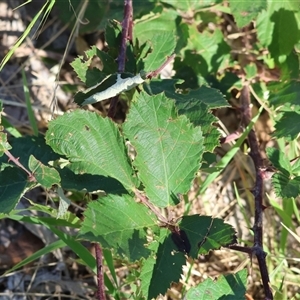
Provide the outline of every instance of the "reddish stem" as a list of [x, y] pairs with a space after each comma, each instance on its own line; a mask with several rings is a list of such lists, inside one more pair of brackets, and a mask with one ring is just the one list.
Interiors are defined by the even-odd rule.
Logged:
[[4, 152], [9, 159], [9, 161], [13, 161], [18, 167], [25, 171], [28, 175], [29, 181], [31, 182], [35, 182], [37, 181], [33, 173], [29, 171], [19, 162], [19, 158], [15, 158], [8, 150], [5, 150]]
[[[127, 40], [132, 41], [132, 37], [133, 17], [133, 13], [132, 0], [125, 0], [124, 3], [124, 18], [122, 24], [122, 34], [121, 45], [118, 57], [118, 72], [121, 73], [125, 71], [126, 54], [127, 42]], [[108, 112], [108, 117], [113, 118], [115, 115], [117, 107], [119, 97], [115, 95], [111, 100], [110, 106]]]
[[105, 292], [104, 280], [103, 275], [102, 264], [103, 258], [102, 249], [99, 243], [96, 243], [95, 246], [96, 259], [97, 267], [97, 284], [98, 282], [97, 291], [97, 296], [98, 300], [104, 300], [106, 299]]

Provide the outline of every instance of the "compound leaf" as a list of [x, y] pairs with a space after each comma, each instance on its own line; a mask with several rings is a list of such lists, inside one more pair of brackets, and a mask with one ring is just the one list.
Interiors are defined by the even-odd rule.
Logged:
[[274, 167], [282, 172], [287, 174], [287, 175], [291, 174], [292, 168], [292, 167], [287, 156], [282, 152], [277, 149], [273, 148], [267, 148], [266, 151], [268, 157], [270, 161]]
[[194, 127], [185, 116], [178, 116], [173, 101], [167, 98], [163, 93], [152, 97], [145, 93], [141, 93], [138, 97], [137, 101], [133, 103], [124, 126], [124, 134], [130, 141], [138, 153], [134, 162], [139, 172], [138, 174], [145, 187], [146, 194], [154, 204], [158, 206], [163, 207], [176, 204], [178, 201], [175, 195], [178, 193], [186, 193], [189, 189], [192, 181], [196, 173], [200, 166], [200, 161], [203, 151], [203, 139], [200, 127]]
[[297, 197], [300, 193], [300, 176], [299, 176], [292, 178], [285, 173], [275, 173], [272, 177], [272, 183], [274, 187], [275, 192], [278, 197], [285, 198]]

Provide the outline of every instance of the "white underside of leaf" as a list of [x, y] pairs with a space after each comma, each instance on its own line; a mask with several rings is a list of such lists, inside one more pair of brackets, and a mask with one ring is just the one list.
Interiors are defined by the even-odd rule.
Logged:
[[121, 93], [129, 90], [141, 84], [145, 81], [141, 76], [141, 74], [139, 74], [133, 77], [123, 79], [122, 77], [121, 79], [121, 74], [118, 74], [116, 83], [112, 85], [112, 86], [105, 90], [95, 94], [86, 99], [81, 105], [84, 105], [91, 104], [111, 98]]

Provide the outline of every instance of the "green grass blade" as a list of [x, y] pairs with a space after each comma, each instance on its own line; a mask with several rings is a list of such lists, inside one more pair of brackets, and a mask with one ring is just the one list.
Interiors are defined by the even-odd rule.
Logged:
[[45, 224], [51, 231], [55, 234], [67, 245], [72, 249], [86, 265], [87, 266], [96, 274], [96, 263], [95, 259], [86, 247], [85, 247], [73, 237], [59, 230], [52, 226], [48, 226]]
[[5, 129], [8, 133], [10, 133], [13, 137], [18, 138], [22, 136], [20, 132], [14, 127], [13, 126], [5, 117], [1, 116], [1, 124]]
[[22, 75], [24, 94], [26, 103], [27, 111], [29, 119], [34, 135], [37, 136], [38, 134], [38, 128], [36, 120], [34, 114], [32, 106], [30, 99], [30, 95], [28, 85], [27, 79], [25, 73], [23, 69], [22, 70]]
[[5, 65], [11, 57], [15, 51], [22, 43], [29, 34], [32, 29], [39, 18], [43, 12], [44, 10], [45, 12], [43, 19], [44, 21], [45, 16], [48, 15], [52, 8], [55, 3], [55, 0], [51, 0], [49, 3], [49, 0], [48, 0], [41, 9], [34, 17], [28, 26], [25, 30], [23, 34], [18, 39], [16, 43], [15, 44], [5, 56], [1, 62], [0, 65], [0, 71], [2, 70]]
[[110, 249], [103, 249], [103, 255], [107, 264], [108, 267], [110, 271], [116, 285], [117, 287], [118, 285], [117, 277], [115, 271], [114, 263], [111, 251]]

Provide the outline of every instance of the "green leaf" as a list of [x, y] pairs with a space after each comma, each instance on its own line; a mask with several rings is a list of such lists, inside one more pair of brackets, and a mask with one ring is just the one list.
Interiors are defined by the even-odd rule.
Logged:
[[163, 0], [163, 2], [173, 6], [173, 7], [184, 12], [198, 10], [202, 8], [209, 7], [214, 4], [220, 1], [212, 0], [207, 0], [203, 1], [195, 0]]
[[170, 286], [172, 282], [179, 282], [182, 272], [182, 266], [186, 263], [186, 259], [183, 253], [174, 250], [174, 244], [169, 233], [168, 229], [161, 229], [159, 240], [159, 243], [155, 242], [151, 246], [155, 248], [155, 257], [151, 256], [146, 260], [143, 263], [141, 275], [142, 287], [143, 295], [148, 299], [156, 298], [160, 294], [164, 294]]
[[[99, 50], [96, 46], [91, 46], [93, 47], [85, 52], [85, 56], [80, 56], [75, 59], [71, 64], [78, 77], [89, 87], [90, 87], [100, 82], [108, 75], [117, 72], [117, 64], [113, 58], [104, 52]], [[94, 62], [94, 57], [98, 57], [100, 60], [102, 69], [94, 68], [91, 69], [90, 67]]]
[[281, 63], [278, 63], [278, 66], [281, 70], [280, 77], [280, 81], [285, 83], [290, 82], [295, 80], [295, 78], [299, 78], [300, 70], [299, 58], [297, 52], [292, 51], [288, 56], [287, 54], [285, 61]]
[[[68, 214], [64, 215], [65, 219], [56, 219], [57, 215], [57, 210], [52, 209], [53, 213], [51, 213], [51, 217], [39, 217], [17, 215], [18, 211], [14, 211], [15, 214], [9, 216], [11, 220], [12, 219], [17, 221], [24, 222], [32, 224], [41, 224], [49, 226], [51, 225], [56, 226], [70, 227], [75, 228], [79, 228], [81, 224], [81, 221], [79, 220], [71, 214]], [[35, 205], [30, 207], [31, 210], [35, 210], [39, 206]], [[39, 211], [43, 211], [41, 208]]]
[[168, 31], [171, 32], [176, 32], [176, 20], [178, 16], [177, 12], [173, 10], [164, 10], [157, 13], [152, 12], [140, 19], [135, 20], [135, 23], [133, 32], [134, 36], [134, 40], [138, 39], [140, 45], [144, 44], [147, 41], [151, 41], [155, 36]]
[[46, 226], [63, 241], [66, 245], [70, 247], [74, 253], [78, 255], [82, 262], [83, 263], [91, 269], [95, 274], [97, 271], [96, 266], [96, 262], [94, 257], [91, 253], [87, 248], [87, 247], [83, 245], [74, 237], [64, 232], [59, 230], [55, 227], [54, 226], [50, 226], [46, 223], [41, 222], [42, 224]]
[[276, 106], [276, 107], [283, 104], [287, 103], [289, 106], [294, 105], [300, 105], [300, 83], [296, 81], [292, 81], [288, 83], [284, 82], [285, 83], [274, 83], [269, 86], [270, 92], [271, 92], [270, 97], [270, 104]]
[[[201, 87], [195, 90], [191, 90], [186, 94], [182, 94], [176, 93], [175, 87], [174, 85], [179, 81], [172, 79], [166, 79], [162, 80], [152, 80], [149, 85], [149, 93], [154, 94], [158, 94], [164, 91], [167, 97], [175, 99], [179, 114], [185, 114], [195, 126], [201, 126], [204, 138], [205, 151], [212, 151], [219, 143], [219, 137], [220, 135], [218, 131], [212, 124], [218, 120], [210, 113], [210, 109], [228, 106], [228, 102], [224, 99], [224, 97], [218, 90], [204, 86]], [[144, 87], [147, 91], [147, 86]]]
[[131, 196], [125, 194], [121, 196], [109, 195], [104, 197], [96, 201], [90, 202], [87, 209], [84, 214], [85, 218], [80, 233], [79, 237], [94, 242], [100, 242], [103, 247], [115, 249], [119, 255], [124, 255], [131, 261], [139, 260], [140, 258], [149, 256], [150, 251], [144, 247], [147, 242], [146, 236], [147, 234], [146, 229], [157, 227], [156, 223], [156, 219], [154, 215], [149, 213], [148, 208], [136, 202]]
[[160, 207], [177, 204], [178, 200], [175, 195], [178, 193], [185, 193], [189, 190], [192, 181], [196, 173], [200, 166], [200, 161], [203, 151], [203, 139], [201, 129], [193, 126], [185, 116], [178, 116], [175, 107], [174, 102], [162, 94], [151, 97], [145, 93], [141, 93], [138, 97], [137, 101], [133, 103], [124, 126], [124, 134], [130, 141], [134, 147], [137, 153], [134, 163], [139, 171], [138, 175], [144, 185], [147, 195], [154, 204]]
[[209, 278], [207, 279], [196, 287], [190, 289], [187, 294], [186, 297], [187, 300], [208, 300], [223, 299], [230, 300], [245, 299], [246, 288], [247, 280], [247, 270], [245, 269], [234, 274], [230, 274], [225, 276], [223, 275], [219, 276], [218, 280], [216, 281]]
[[267, 148], [266, 151], [268, 158], [274, 167], [282, 172], [287, 174], [287, 175], [291, 174], [292, 168], [288, 158], [285, 154], [277, 149], [273, 148]]
[[292, 174], [299, 175], [300, 171], [300, 162], [299, 158], [296, 162], [295, 161], [291, 167], [292, 167]]
[[267, 8], [267, 1], [265, 0], [256, 0], [254, 6], [253, 2], [246, 0], [229, 0], [230, 8], [238, 27], [240, 28], [245, 26], [251, 22], [252, 20], [256, 18], [260, 11]]
[[164, 242], [164, 243], [159, 245], [158, 250], [156, 254], [155, 264], [153, 268], [152, 275], [149, 288], [148, 300], [158, 296], [160, 294], [164, 294], [170, 286], [172, 282], [178, 282], [181, 277], [182, 271], [182, 266], [186, 263], [186, 259], [183, 253], [174, 251], [173, 246], [173, 241], [169, 235]]
[[4, 152], [11, 149], [12, 148], [8, 142], [7, 141], [7, 134], [2, 132], [3, 131], [2, 120], [2, 103], [0, 100], [0, 158], [4, 153]]
[[[188, 49], [195, 51], [203, 57], [203, 63], [206, 63], [207, 72], [217, 72], [221, 69], [226, 68], [230, 59], [230, 47], [226, 44], [225, 39], [221, 30], [217, 29], [212, 33], [208, 31], [200, 32], [195, 23], [195, 25], [189, 27], [189, 36]], [[195, 65], [199, 63], [198, 61], [195, 61]]]
[[257, 68], [256, 64], [251, 62], [252, 63], [247, 64], [244, 68], [244, 71], [245, 69], [247, 79], [250, 80], [257, 76]]
[[[12, 150], [11, 148], [10, 152], [13, 156], [19, 159], [19, 161], [24, 167], [28, 169], [29, 156], [32, 155], [42, 163], [42, 164], [47, 165], [51, 161], [53, 161], [59, 158], [59, 155], [53, 152], [53, 151], [45, 142], [44, 136], [40, 135], [41, 136], [28, 136], [17, 138], [12, 139], [11, 142]], [[4, 156], [0, 158], [0, 163], [7, 163], [7, 158], [8, 157]]]
[[43, 164], [32, 155], [30, 155], [29, 160], [29, 169], [33, 172], [35, 177], [40, 184], [46, 188], [50, 188], [55, 184], [59, 184], [60, 180], [60, 177], [58, 172], [55, 168], [48, 167]]
[[61, 187], [58, 187], [57, 190], [57, 194], [59, 197], [59, 206], [57, 214], [57, 218], [63, 218], [67, 213], [69, 207], [71, 203], [71, 200], [65, 196], [65, 195]]
[[188, 94], [182, 94], [180, 98], [177, 98], [177, 103], [180, 101], [185, 101], [183, 102], [190, 101], [199, 102], [199, 100], [204, 103], [211, 109], [223, 107], [227, 107], [228, 103], [224, 97], [220, 92], [219, 90], [205, 86], [201, 86], [201, 87], [195, 90], [190, 90]]
[[179, 224], [179, 228], [184, 231], [188, 239], [191, 248], [189, 252], [189, 256], [196, 259], [199, 254], [206, 254], [210, 251], [219, 249], [220, 247], [236, 243], [236, 233], [234, 229], [231, 225], [224, 223], [224, 220], [207, 216], [192, 215], [190, 216], [183, 216], [181, 221]]
[[[177, 93], [175, 88], [175, 84], [179, 81], [175, 79], [166, 79], [162, 80], [151, 80], [149, 85], [150, 89], [149, 94], [153, 94], [155, 95], [165, 91], [166, 96], [175, 100], [177, 106], [181, 103], [187, 103], [191, 101], [198, 103], [202, 102], [208, 106], [211, 109], [223, 107], [227, 107], [228, 103], [220, 92], [221, 91], [206, 86], [202, 86], [197, 89], [189, 90], [188, 93], [184, 94]], [[147, 90], [147, 86], [145, 89]]]
[[193, 50], [184, 50], [184, 57], [182, 58], [176, 57], [174, 63], [174, 70], [176, 71], [175, 76], [177, 78], [183, 79], [184, 81], [179, 87], [185, 91], [189, 89], [196, 89], [203, 85], [203, 84], [207, 84], [206, 77], [209, 76], [208, 68], [204, 58]]
[[26, 173], [18, 168], [12, 167], [8, 167], [0, 172], [0, 213], [8, 213], [14, 209], [21, 197], [24, 193], [27, 185], [27, 177]]
[[63, 169], [58, 169], [61, 179], [61, 185], [63, 189], [70, 190], [84, 191], [89, 192], [93, 192], [98, 190], [102, 190], [107, 193], [118, 194], [122, 194], [126, 193], [126, 190], [120, 182], [114, 178], [104, 176], [100, 175], [82, 174], [75, 174], [76, 168], [75, 169], [75, 173], [72, 169], [72, 164], [68, 167], [64, 167]]
[[142, 69], [146, 71], [152, 71], [158, 69], [166, 60], [167, 56], [169, 56], [174, 53], [175, 48], [176, 44], [176, 41], [174, 32], [170, 31], [163, 31], [165, 32], [160, 32], [154, 35], [150, 42], [152, 50], [148, 56], [144, 59], [143, 58], [143, 63], [144, 65]]
[[275, 192], [278, 197], [285, 198], [297, 197], [300, 193], [300, 176], [298, 176], [292, 179], [284, 173], [277, 173], [272, 176], [272, 183], [274, 187], [275, 191]]
[[95, 113], [79, 110], [65, 114], [50, 122], [48, 130], [46, 134], [46, 140], [53, 150], [61, 155], [65, 155], [69, 160], [73, 171], [77, 174], [82, 174], [86, 173], [94, 175], [101, 175], [117, 179], [129, 191], [133, 189], [138, 183], [137, 179], [133, 174], [133, 170], [129, 161], [124, 141], [120, 134], [116, 124], [109, 119], [101, 117]]
[[179, 114], [183, 114], [187, 116], [192, 123], [197, 126], [200, 126], [203, 132], [204, 140], [205, 151], [209, 151], [212, 152], [217, 145], [218, 147], [219, 143], [220, 133], [214, 125], [213, 127], [213, 123], [217, 122], [218, 119], [213, 115], [206, 104], [201, 101], [197, 99], [192, 99], [189, 101], [184, 101], [186, 102], [180, 101], [176, 102], [176, 105], [179, 110]]
[[258, 16], [256, 20], [256, 22], [257, 36], [259, 40], [263, 47], [265, 47], [269, 46], [272, 41], [272, 37], [275, 24], [270, 20], [270, 11], [269, 9], [267, 10], [263, 10]]
[[300, 122], [300, 113], [294, 112], [284, 112], [284, 113], [280, 120], [276, 122], [275, 127], [275, 131], [273, 135], [277, 137], [278, 138], [284, 137], [287, 141], [291, 141], [296, 139], [299, 134], [300, 130], [299, 126]]
[[7, 141], [7, 134], [2, 132], [0, 132], [0, 158], [4, 153], [4, 152], [11, 149], [12, 148], [8, 142]]
[[[14, 127], [15, 126], [11, 124], [7, 119], [8, 118], [2, 117], [1, 120], [0, 125], [4, 125], [3, 126], [5, 129], [11, 136], [16, 138], [20, 138], [22, 135], [18, 130], [18, 129]], [[1, 101], [0, 99], [0, 103], [1, 105]]]
[[279, 61], [286, 58], [280, 58], [280, 55], [284, 57], [290, 54], [300, 37], [299, 31], [300, 25], [297, 21], [297, 18], [294, 11], [288, 10], [284, 7], [279, 9], [278, 11], [274, 11], [272, 15], [270, 20], [274, 23], [274, 29], [272, 35], [272, 41], [269, 46], [269, 50], [273, 58]]

